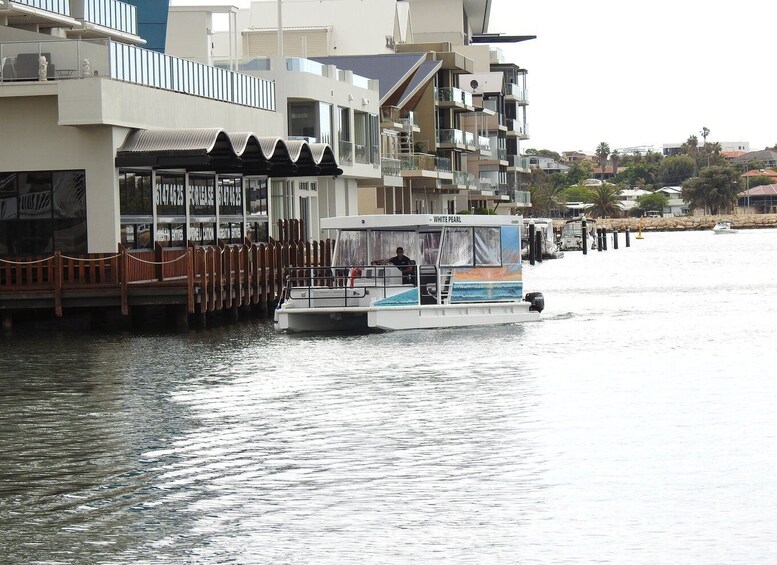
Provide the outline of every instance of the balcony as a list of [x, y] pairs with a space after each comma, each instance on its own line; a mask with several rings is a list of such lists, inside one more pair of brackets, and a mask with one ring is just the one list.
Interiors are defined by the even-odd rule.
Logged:
[[19, 4], [46, 11], [63, 16], [70, 16], [70, 0], [13, 0], [15, 4]]
[[478, 146], [479, 151], [480, 149], [480, 154], [484, 156], [492, 156], [493, 152], [491, 144], [491, 138], [483, 136], [478, 136], [477, 140]]
[[451, 87], [440, 87], [435, 89], [435, 99], [439, 107], [452, 108], [462, 110], [470, 111], [474, 110], [472, 94], [457, 88]]
[[400, 163], [403, 177], [412, 178], [440, 179], [447, 180], [452, 180], [451, 167], [451, 160], [447, 158], [439, 157], [435, 155], [418, 153], [416, 154], [406, 154], [400, 155]]
[[401, 178], [402, 174], [402, 167], [400, 159], [388, 158], [381, 158], [381, 170], [383, 176], [397, 177]]
[[511, 137], [516, 137], [520, 139], [528, 139], [528, 127], [525, 123], [521, 121], [516, 119], [512, 119], [508, 118], [506, 121], [507, 129], [507, 135]]
[[391, 128], [401, 127], [400, 109], [398, 107], [390, 106], [385, 106], [380, 108], [380, 121], [382, 127], [393, 127]]
[[473, 190], [476, 186], [474, 174], [464, 171], [453, 171], [453, 175], [452, 184], [464, 189]]
[[344, 140], [340, 139], [338, 146], [338, 151], [339, 163], [347, 165], [352, 165], [354, 160], [354, 154], [353, 143], [348, 140]]
[[462, 130], [454, 129], [442, 129], [438, 130], [437, 141], [438, 145], [445, 146], [454, 146], [457, 148], [464, 149], [465, 147], [464, 133]]
[[89, 24], [106, 28], [130, 35], [137, 36], [137, 8], [133, 5], [117, 0], [82, 0], [83, 4], [74, 1], [73, 16], [82, 21], [85, 28], [89, 28]]
[[401, 124], [404, 131], [408, 131], [420, 132], [420, 127], [416, 124], [414, 112], [410, 111], [411, 112], [407, 112], [405, 116], [400, 118], [399, 123]]
[[517, 190], [517, 188], [513, 193], [513, 202], [517, 205], [524, 207], [531, 207], [531, 193], [528, 191]]
[[530, 173], [530, 158], [521, 156], [513, 155], [509, 161], [508, 170], [510, 172], [515, 172]]
[[513, 83], [507, 83], [505, 91], [505, 100], [517, 102], [522, 105], [528, 104], [528, 90], [520, 87], [520, 85]]
[[354, 152], [355, 158], [354, 160], [356, 164], [371, 164], [369, 147], [366, 145], [354, 144]]

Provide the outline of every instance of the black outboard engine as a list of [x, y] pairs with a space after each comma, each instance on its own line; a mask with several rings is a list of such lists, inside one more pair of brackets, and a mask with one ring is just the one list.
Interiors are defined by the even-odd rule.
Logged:
[[532, 292], [525, 295], [524, 301], [529, 302], [530, 306], [529, 310], [532, 311], [542, 312], [544, 308], [544, 295], [540, 292]]

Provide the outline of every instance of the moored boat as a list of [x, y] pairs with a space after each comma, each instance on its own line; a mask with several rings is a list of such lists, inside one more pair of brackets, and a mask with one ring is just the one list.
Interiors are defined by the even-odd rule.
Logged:
[[[539, 291], [523, 295], [521, 259], [522, 216], [439, 215], [410, 214], [354, 216], [321, 219], [322, 228], [338, 230], [331, 267], [295, 268], [289, 271], [280, 302], [275, 312], [275, 329], [294, 331], [330, 331], [373, 328], [389, 330], [505, 324], [539, 320], [545, 299]], [[403, 262], [392, 256], [400, 246], [410, 261]]]
[[721, 220], [723, 221], [718, 221], [712, 229], [713, 232], [717, 234], [726, 234], [737, 233], [737, 230], [733, 228], [731, 222]]

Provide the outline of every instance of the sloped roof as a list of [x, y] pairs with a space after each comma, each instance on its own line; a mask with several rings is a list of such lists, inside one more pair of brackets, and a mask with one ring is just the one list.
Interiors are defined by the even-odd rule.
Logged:
[[431, 81], [442, 65], [442, 61], [425, 61], [417, 70], [410, 81], [406, 86], [396, 106], [400, 108], [404, 107], [422, 88], [427, 82]]
[[768, 149], [748, 152], [732, 160], [737, 162], [757, 160], [760, 161], [777, 161], [777, 151]]
[[765, 185], [754, 187], [744, 191], [738, 193], [738, 196], [777, 196], [777, 184], [772, 184], [768, 185]]
[[770, 169], [754, 169], [745, 173], [740, 176], [743, 177], [761, 177], [765, 176], [770, 177], [777, 177], [777, 171]]
[[375, 55], [350, 56], [312, 57], [310, 59], [326, 65], [334, 65], [340, 69], [350, 70], [358, 75], [379, 81], [379, 87], [380, 105], [384, 105], [385, 101], [391, 96], [405, 83], [413, 77], [413, 73], [419, 68], [426, 59], [426, 53], [388, 53]]
[[274, 176], [314, 176], [339, 175], [343, 172], [338, 166], [332, 149], [326, 144], [312, 143], [302, 140], [284, 140], [278, 137], [259, 137], [251, 132], [229, 133], [219, 128], [161, 129], [139, 129], [131, 131], [117, 152], [116, 166], [150, 166], [156, 168], [182, 168], [188, 170], [202, 170]]

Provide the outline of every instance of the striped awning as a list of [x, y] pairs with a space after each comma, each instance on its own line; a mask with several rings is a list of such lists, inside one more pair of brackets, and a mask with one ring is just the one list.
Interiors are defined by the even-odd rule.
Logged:
[[259, 137], [250, 132], [231, 133], [219, 128], [204, 128], [200, 129], [140, 129], [131, 131], [117, 152], [116, 167], [144, 167], [237, 173], [248, 175], [265, 175], [273, 177], [318, 176], [333, 176], [342, 174], [329, 144], [309, 143], [304, 140], [287, 140], [277, 137]]

